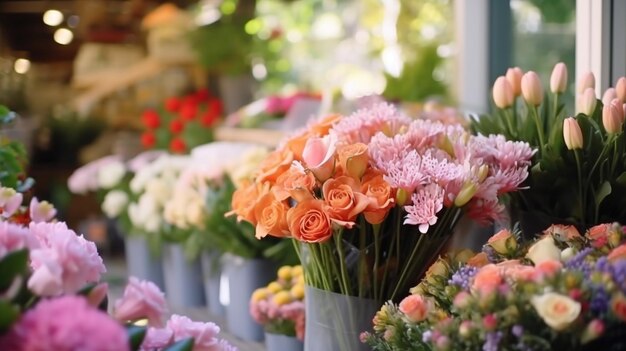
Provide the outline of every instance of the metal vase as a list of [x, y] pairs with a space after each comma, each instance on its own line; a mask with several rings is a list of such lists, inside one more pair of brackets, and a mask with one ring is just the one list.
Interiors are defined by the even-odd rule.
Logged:
[[215, 251], [204, 251], [201, 255], [201, 259], [205, 294], [205, 298], [209, 312], [213, 316], [225, 316], [225, 307], [220, 300], [220, 289], [221, 285], [220, 283], [222, 272], [220, 260], [221, 253]]
[[202, 269], [199, 257], [190, 261], [185, 255], [183, 248], [180, 244], [174, 243], [165, 243], [163, 249], [162, 262], [168, 301], [172, 307], [199, 307], [205, 305], [205, 300]]
[[278, 334], [271, 333], [265, 332], [265, 343], [267, 351], [304, 351], [304, 343], [300, 340], [293, 336], [289, 336]]
[[257, 288], [265, 286], [274, 279], [276, 275], [277, 265], [273, 262], [263, 259], [244, 259], [240, 257], [230, 256], [224, 260], [223, 272], [228, 276], [229, 292], [229, 302], [226, 308], [226, 313], [228, 329], [233, 335], [247, 341], [262, 341], [264, 337], [264, 331], [262, 327], [254, 321], [249, 311], [249, 302], [252, 294]]
[[136, 277], [140, 279], [150, 281], [157, 285], [160, 289], [165, 290], [163, 270], [161, 262], [161, 259], [151, 252], [146, 239], [143, 235], [127, 235], [125, 238], [125, 252], [128, 275]]

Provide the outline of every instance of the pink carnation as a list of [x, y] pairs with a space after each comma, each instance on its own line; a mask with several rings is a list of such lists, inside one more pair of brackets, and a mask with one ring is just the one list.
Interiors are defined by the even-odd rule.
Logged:
[[173, 343], [173, 333], [171, 329], [165, 328], [161, 328], [149, 327], [140, 348], [141, 351], [150, 351], [161, 350], [167, 347]]
[[38, 247], [38, 241], [29, 233], [28, 229], [16, 224], [5, 222], [0, 222], [0, 259], [11, 252], [27, 248], [32, 249]]
[[3, 350], [22, 351], [74, 351], [78, 350], [101, 351], [119, 351], [130, 350], [125, 329], [105, 313], [89, 305], [84, 298], [76, 296], [64, 296], [58, 298], [40, 301], [33, 309], [26, 312], [4, 339], [0, 339]]
[[411, 120], [397, 111], [395, 107], [387, 103], [381, 103], [373, 105], [369, 108], [358, 110], [349, 116], [341, 119], [333, 128], [332, 132], [336, 134], [340, 143], [355, 143], [359, 142], [368, 144], [374, 135], [382, 131], [389, 135], [397, 134], [403, 126], [408, 126]]
[[30, 228], [31, 233], [39, 240], [40, 247], [32, 250], [30, 256], [33, 273], [29, 280], [28, 285], [31, 290], [41, 296], [52, 296], [67, 292], [75, 292], [89, 283], [99, 281], [102, 273], [107, 272], [94, 243], [86, 240], [82, 235], [78, 236], [63, 223], [43, 223], [31, 223]]
[[121, 321], [134, 321], [143, 318], [147, 318], [151, 326], [162, 326], [162, 317], [166, 310], [166, 303], [164, 294], [154, 283], [147, 281], [141, 281], [134, 277], [130, 277], [122, 298], [117, 300], [115, 304], [115, 310], [114, 314], [115, 318]]
[[434, 183], [428, 185], [420, 190], [412, 196], [412, 204], [404, 207], [407, 213], [404, 224], [418, 225], [420, 233], [427, 233], [429, 226], [435, 225], [437, 221], [437, 213], [443, 208], [444, 190], [436, 184]]
[[230, 351], [235, 349], [223, 340], [218, 339], [217, 336], [221, 329], [215, 324], [211, 322], [195, 322], [184, 316], [176, 315], [172, 315], [167, 323], [166, 328], [170, 329], [173, 333], [174, 342], [191, 337], [194, 337], [194, 351]]

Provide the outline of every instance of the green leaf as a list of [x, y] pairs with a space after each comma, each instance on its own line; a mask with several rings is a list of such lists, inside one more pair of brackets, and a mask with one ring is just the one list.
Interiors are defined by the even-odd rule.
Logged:
[[626, 186], [626, 172], [624, 172], [619, 176], [617, 177], [616, 182], [620, 185], [622, 186]]
[[188, 338], [179, 341], [168, 347], [163, 350], [166, 351], [192, 351], [193, 349], [194, 343], [194, 339], [192, 338]]
[[24, 250], [14, 251], [6, 255], [0, 262], [0, 272], [3, 274], [0, 274], [0, 291], [3, 291], [9, 287], [15, 278], [16, 276], [24, 274], [28, 271], [28, 260], [29, 254], [27, 249], [22, 249]]
[[12, 304], [7, 301], [0, 300], [0, 331], [6, 330], [17, 320], [20, 315], [20, 311], [18, 306]]
[[595, 199], [596, 208], [600, 208], [599, 207], [602, 202], [607, 196], [611, 194], [612, 190], [610, 183], [608, 181], [604, 181], [596, 194]]
[[131, 347], [131, 350], [138, 350], [142, 343], [145, 337], [147, 331], [146, 327], [137, 326], [132, 324], [126, 326], [127, 336], [128, 334], [129, 343]]

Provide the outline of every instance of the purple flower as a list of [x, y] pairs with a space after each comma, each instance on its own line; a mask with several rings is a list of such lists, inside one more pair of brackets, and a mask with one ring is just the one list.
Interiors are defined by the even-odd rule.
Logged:
[[521, 325], [517, 324], [513, 326], [511, 330], [512, 334], [518, 338], [521, 338], [523, 334], [524, 330], [524, 329]]
[[490, 332], [486, 334], [486, 340], [483, 346], [482, 350], [485, 351], [498, 351], [500, 342], [504, 334], [500, 331], [496, 332]]
[[423, 332], [422, 336], [422, 340], [424, 343], [428, 343], [432, 338], [432, 331], [430, 330], [426, 330], [428, 331]]
[[84, 298], [76, 296], [64, 296], [59, 298], [40, 301], [34, 308], [25, 313], [4, 339], [0, 339], [0, 344], [4, 346], [2, 350], [25, 351], [74, 351], [79, 350], [102, 351], [119, 351], [130, 350], [125, 329], [105, 313], [89, 305]]
[[594, 284], [592, 288], [592, 296], [590, 302], [590, 310], [594, 316], [603, 316], [607, 313], [611, 296], [607, 292], [604, 286], [600, 285], [596, 285]]
[[454, 285], [461, 287], [464, 291], [469, 291], [471, 285], [471, 281], [478, 271], [478, 268], [469, 265], [465, 265], [460, 268], [454, 273], [449, 281], [449, 284]]

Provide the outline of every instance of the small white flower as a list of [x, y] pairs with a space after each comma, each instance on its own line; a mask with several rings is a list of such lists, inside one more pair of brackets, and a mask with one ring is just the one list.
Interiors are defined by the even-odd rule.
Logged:
[[127, 194], [124, 192], [119, 190], [115, 190], [106, 194], [106, 195], [102, 204], [102, 209], [105, 214], [110, 218], [114, 218], [120, 215], [128, 203], [129, 199]]
[[99, 187], [105, 189], [110, 189], [116, 186], [123, 178], [126, 173], [126, 168], [124, 164], [120, 161], [116, 161], [107, 164], [100, 168], [97, 175]]
[[578, 302], [564, 295], [552, 292], [548, 292], [541, 295], [535, 296], [531, 299], [531, 303], [539, 315], [547, 325], [557, 331], [561, 331], [567, 328], [573, 322], [577, 319], [581, 311], [581, 304]]
[[576, 255], [576, 251], [573, 248], [569, 247], [561, 251], [560, 258], [561, 256], [561, 261], [564, 262], [568, 261]]

